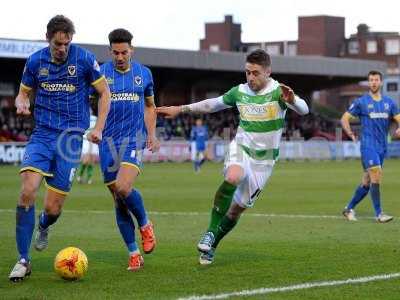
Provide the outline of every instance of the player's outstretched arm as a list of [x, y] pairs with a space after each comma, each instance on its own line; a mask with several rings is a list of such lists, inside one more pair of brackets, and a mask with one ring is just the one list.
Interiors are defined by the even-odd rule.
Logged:
[[181, 113], [211, 113], [219, 111], [227, 108], [231, 108], [231, 106], [225, 104], [222, 96], [216, 98], [212, 98], [201, 101], [187, 105], [178, 106], [160, 107], [156, 109], [157, 113], [163, 115], [167, 118], [174, 118]]
[[96, 91], [99, 96], [98, 105], [98, 115], [96, 123], [94, 128], [89, 132], [87, 136], [88, 140], [94, 143], [100, 143], [102, 139], [102, 132], [104, 128], [106, 120], [110, 107], [110, 102], [111, 94], [106, 80], [104, 79], [93, 85]]
[[297, 96], [294, 92], [290, 87], [280, 83], [280, 87], [282, 92], [282, 97], [281, 99], [286, 103], [289, 108], [295, 111], [299, 114], [301, 115], [305, 115], [309, 113], [309, 109], [307, 104], [304, 100]]
[[33, 90], [28, 88], [21, 85], [19, 91], [19, 92], [15, 100], [16, 113], [19, 115], [24, 115], [26, 116], [31, 114], [29, 109], [30, 107], [30, 96], [32, 91]]
[[163, 106], [161, 107], [157, 107], [156, 109], [156, 113], [161, 115], [168, 119], [173, 119], [177, 117], [182, 111], [182, 110], [181, 106]]
[[351, 129], [350, 123], [350, 119], [354, 117], [348, 112], [345, 112], [342, 117], [341, 120], [341, 124], [344, 131], [353, 141], [357, 141], [357, 139], [355, 135]]

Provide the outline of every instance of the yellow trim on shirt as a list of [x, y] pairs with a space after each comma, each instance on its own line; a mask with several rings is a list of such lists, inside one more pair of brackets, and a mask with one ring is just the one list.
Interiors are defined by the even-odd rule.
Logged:
[[145, 97], [145, 99], [146, 105], [151, 105], [149, 106], [154, 105], [155, 105], [155, 102], [154, 95], [150, 96]]
[[20, 87], [24, 90], [27, 91], [31, 91], [32, 89], [32, 87], [30, 87], [22, 83], [20, 83]]
[[347, 112], [350, 116], [352, 118], [357, 118], [357, 117], [348, 112]]
[[41, 174], [42, 176], [49, 177], [53, 177], [53, 174], [49, 173], [47, 173], [37, 168], [31, 166], [27, 166], [27, 167], [22, 168], [19, 170], [19, 174], [20, 173], [27, 171], [31, 171]]
[[116, 68], [115, 69], [116, 71], [122, 74], [126, 73], [130, 71], [130, 67], [127, 68], [129, 69], [124, 70], [120, 70]]
[[105, 77], [103, 74], [101, 77], [91, 83], [92, 86], [93, 84], [93, 86], [100, 82], [100, 81], [104, 79], [105, 81]]

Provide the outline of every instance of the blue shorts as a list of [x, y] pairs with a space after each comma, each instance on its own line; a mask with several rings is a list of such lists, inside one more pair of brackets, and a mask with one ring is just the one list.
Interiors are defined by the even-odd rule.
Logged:
[[378, 166], [383, 167], [384, 160], [386, 152], [384, 151], [379, 151], [366, 148], [368, 149], [361, 149], [361, 155], [362, 165], [365, 171], [366, 170], [370, 168]]
[[20, 173], [28, 170], [37, 172], [41, 174], [45, 177], [46, 186], [50, 189], [65, 195], [70, 191], [75, 173], [80, 160], [82, 145], [82, 132], [60, 131], [43, 127], [35, 128], [26, 147], [20, 171]]
[[206, 145], [204, 143], [198, 144], [196, 142], [196, 151], [199, 152], [204, 152], [206, 149]]
[[104, 182], [107, 186], [115, 182], [121, 164], [122, 165], [128, 165], [138, 169], [139, 173], [142, 166], [142, 149], [137, 150], [136, 145], [132, 144], [118, 145], [112, 145], [111, 148], [107, 141], [103, 140], [99, 147], [100, 163], [101, 169], [103, 174]]

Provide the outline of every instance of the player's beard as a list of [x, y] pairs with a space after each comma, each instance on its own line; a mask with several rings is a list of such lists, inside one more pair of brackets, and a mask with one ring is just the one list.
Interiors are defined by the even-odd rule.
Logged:
[[375, 88], [373, 87], [370, 88], [370, 93], [374, 94], [378, 94], [380, 90], [380, 88], [378, 87]]
[[265, 82], [259, 82], [259, 84], [258, 85], [256, 81], [250, 81], [249, 80], [248, 85], [252, 91], [256, 93], [262, 90], [266, 87], [267, 83], [267, 81]]

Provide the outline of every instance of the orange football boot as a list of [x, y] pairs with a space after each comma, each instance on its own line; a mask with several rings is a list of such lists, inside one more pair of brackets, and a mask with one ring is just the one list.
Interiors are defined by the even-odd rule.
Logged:
[[156, 239], [154, 233], [153, 225], [151, 222], [147, 222], [149, 223], [142, 228], [141, 227], [140, 231], [142, 239], [142, 243], [143, 251], [147, 254], [151, 253], [154, 249], [156, 245]]
[[141, 254], [139, 253], [135, 253], [131, 255], [129, 259], [127, 271], [137, 271], [142, 268], [143, 268], [144, 264], [144, 260]]

